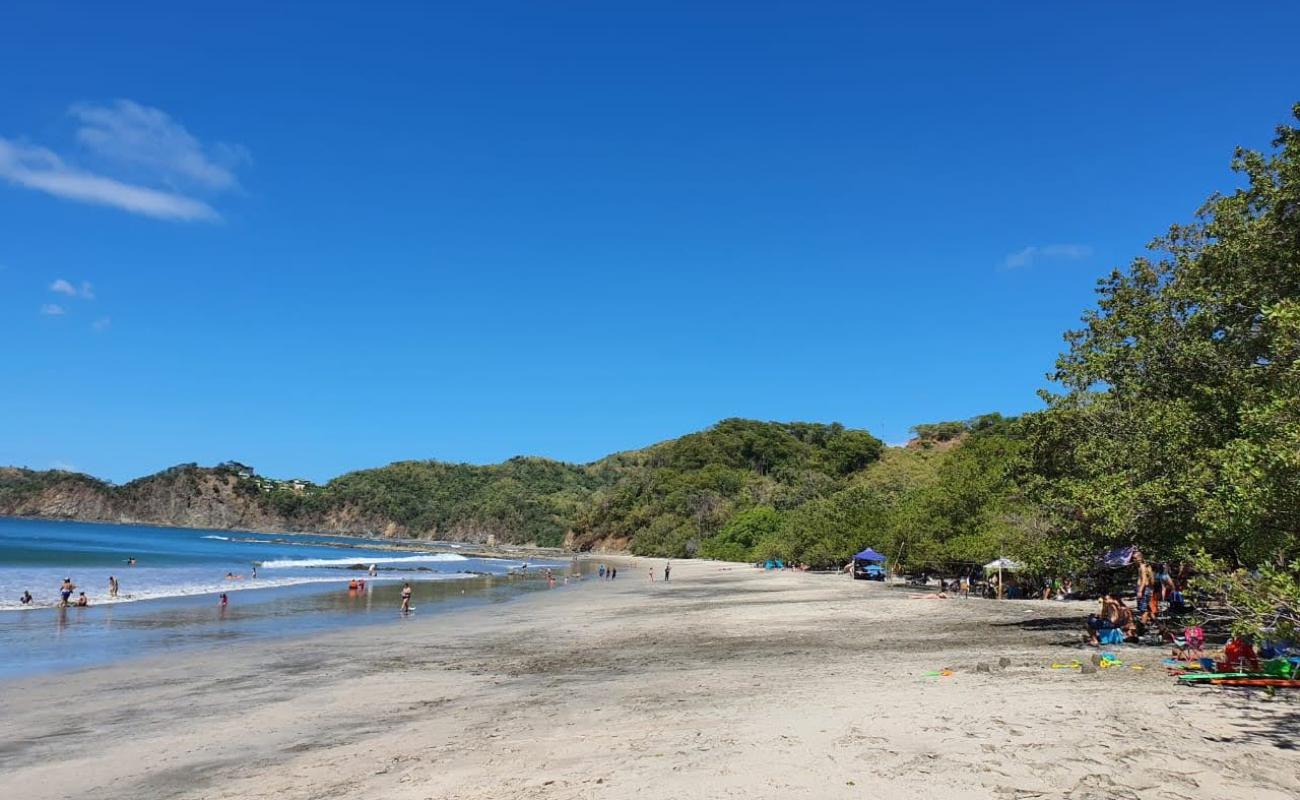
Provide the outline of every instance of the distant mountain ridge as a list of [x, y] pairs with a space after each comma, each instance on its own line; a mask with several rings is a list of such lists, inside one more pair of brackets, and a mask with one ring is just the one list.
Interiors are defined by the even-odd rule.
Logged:
[[431, 461], [407, 461], [344, 474], [323, 485], [264, 478], [242, 463], [229, 462], [209, 468], [187, 463], [119, 485], [74, 472], [0, 468], [0, 515], [209, 528], [321, 532], [467, 541], [567, 545], [581, 549], [628, 547], [639, 534], [661, 543], [664, 552], [691, 552], [732, 513], [758, 503], [795, 504], [838, 488], [853, 474], [878, 459], [884, 445], [869, 433], [835, 424], [759, 422], [732, 418], [700, 432], [581, 465], [521, 456], [499, 464], [482, 466]]

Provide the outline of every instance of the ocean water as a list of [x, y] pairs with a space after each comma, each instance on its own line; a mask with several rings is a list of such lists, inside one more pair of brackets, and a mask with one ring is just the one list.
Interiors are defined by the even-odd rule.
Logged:
[[[525, 592], [550, 589], [543, 570], [552, 568], [561, 584], [578, 570], [568, 561], [532, 561], [471, 557], [456, 552], [460, 545], [401, 543], [318, 535], [219, 531], [0, 518], [0, 648], [0, 676], [79, 667], [181, 647], [196, 647], [243, 638], [289, 635], [398, 619], [401, 584], [411, 582], [417, 614], [440, 613], [460, 605], [504, 601]], [[89, 608], [59, 608], [59, 586], [66, 576], [87, 596]], [[109, 597], [109, 575], [119, 580], [119, 597]], [[349, 580], [365, 579], [365, 590], [349, 591]], [[28, 607], [18, 602], [23, 591], [30, 591], [35, 601]], [[217, 602], [223, 591], [230, 601], [224, 609]], [[372, 564], [377, 576], [366, 574]]]

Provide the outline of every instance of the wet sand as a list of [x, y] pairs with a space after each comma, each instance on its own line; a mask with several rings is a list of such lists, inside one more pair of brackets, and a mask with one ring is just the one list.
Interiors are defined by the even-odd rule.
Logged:
[[[0, 797], [25, 798], [520, 798], [931, 798], [950, 791], [967, 798], [1293, 798], [1300, 781], [1300, 705], [1295, 697], [1177, 687], [1159, 666], [1164, 650], [1117, 647], [1129, 667], [1086, 675], [1049, 666], [1092, 654], [1076, 642], [1085, 603], [909, 600], [908, 592], [835, 576], [765, 573], [745, 566], [677, 561], [670, 584], [647, 582], [645, 563], [627, 562], [615, 583], [594, 580], [493, 607], [433, 614], [305, 639], [246, 642], [97, 669], [0, 682]], [[926, 676], [949, 666], [951, 676]]]

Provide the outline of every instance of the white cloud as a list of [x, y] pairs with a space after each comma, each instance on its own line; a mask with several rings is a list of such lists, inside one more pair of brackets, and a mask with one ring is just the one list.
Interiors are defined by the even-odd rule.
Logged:
[[64, 308], [58, 304], [49, 303], [41, 305], [40, 312], [42, 315], [55, 316], [60, 316], [66, 313]]
[[77, 139], [85, 147], [105, 159], [129, 167], [140, 168], [171, 183], [189, 183], [216, 190], [232, 189], [238, 186], [233, 169], [250, 158], [242, 147], [222, 143], [206, 146], [163, 111], [141, 105], [129, 100], [119, 100], [108, 106], [81, 104], [73, 106], [69, 113], [83, 124], [77, 132]]
[[95, 299], [93, 285], [87, 281], [82, 281], [79, 288], [74, 286], [70, 281], [61, 278], [55, 280], [49, 287], [50, 291], [72, 297], [80, 297], [83, 299], [91, 300]]
[[1092, 253], [1092, 248], [1086, 245], [1076, 244], [1050, 244], [1039, 246], [1028, 246], [1006, 256], [1002, 265], [1004, 269], [1015, 269], [1029, 267], [1041, 261], [1048, 260], [1079, 260], [1089, 257]]
[[111, 325], [111, 318], [107, 317], [103, 317], [96, 320], [92, 323], [92, 329], [97, 332], [102, 332], [108, 330]]
[[57, 293], [64, 294], [68, 296], [77, 296], [77, 289], [67, 280], [61, 278], [55, 280], [49, 287], [50, 291]]
[[[205, 145], [163, 111], [122, 99], [110, 105], [76, 105], [69, 112], [80, 124], [75, 137], [96, 169], [74, 163], [49, 148], [0, 137], [0, 180], [65, 199], [104, 206], [158, 219], [181, 221], [218, 221], [221, 215], [198, 194], [239, 189], [234, 169], [250, 159], [242, 147], [221, 143]], [[83, 286], [82, 297], [92, 297]]]
[[214, 210], [204, 202], [179, 194], [127, 183], [92, 173], [67, 165], [53, 152], [45, 148], [21, 145], [0, 137], [0, 176], [17, 185], [43, 192], [60, 198], [113, 207], [130, 212], [160, 219], [190, 221], [214, 221], [220, 218]]

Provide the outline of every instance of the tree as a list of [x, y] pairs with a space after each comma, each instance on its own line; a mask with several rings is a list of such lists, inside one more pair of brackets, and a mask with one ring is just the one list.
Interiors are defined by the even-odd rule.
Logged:
[[1137, 542], [1161, 557], [1187, 557], [1200, 548], [1237, 566], [1290, 561], [1300, 541], [1300, 262], [1300, 130], [1281, 125], [1271, 155], [1238, 149], [1232, 164], [1247, 184], [1231, 194], [1211, 196], [1190, 225], [1176, 226], [1152, 243], [1153, 257], [1136, 259], [1127, 271], [1115, 271], [1099, 282], [1097, 307], [1085, 314], [1083, 327], [1066, 335], [1069, 350], [1059, 358], [1053, 378], [1064, 390], [1047, 396], [1048, 410], [1029, 425], [1036, 494], [1066, 532], [1097, 544]]

